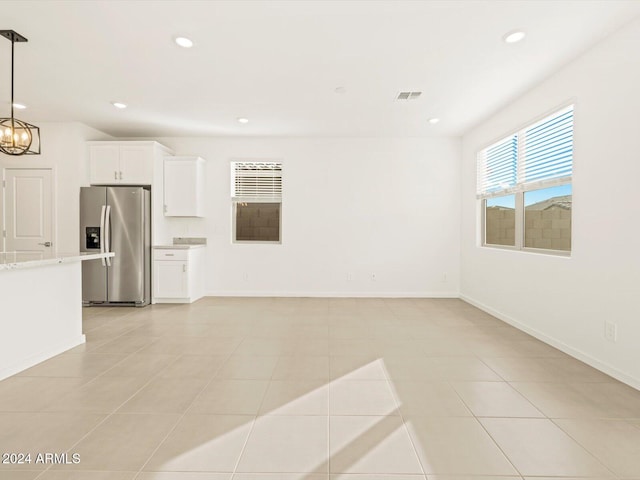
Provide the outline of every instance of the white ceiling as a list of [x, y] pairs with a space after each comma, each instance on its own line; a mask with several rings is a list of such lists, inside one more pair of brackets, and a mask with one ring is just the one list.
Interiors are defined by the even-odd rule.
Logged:
[[[459, 135], [640, 14], [640, 1], [268, 1], [4, 1], [0, 4], [2, 29], [13, 29], [30, 39], [28, 43], [16, 44], [16, 100], [30, 106], [15, 116], [28, 121], [79, 121], [116, 136], [260, 135], [271, 136], [424, 136]], [[0, 116], [8, 116], [10, 42], [0, 37]], [[527, 38], [515, 46], [504, 44], [501, 37], [512, 29], [525, 29]], [[424, 91], [419, 100], [401, 103], [393, 101], [397, 93], [406, 90]], [[176, 46], [171, 39], [177, 35], [191, 36], [197, 46], [187, 51]], [[129, 109], [118, 111], [109, 102], [117, 100], [129, 104]], [[437, 126], [427, 123], [429, 117], [442, 118]], [[238, 124], [237, 117], [248, 117], [248, 125]], [[336, 87], [346, 88], [346, 93], [335, 94]]]

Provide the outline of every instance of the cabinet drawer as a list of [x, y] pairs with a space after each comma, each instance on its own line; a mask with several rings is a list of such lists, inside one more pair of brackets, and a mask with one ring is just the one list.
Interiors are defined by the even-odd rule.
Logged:
[[184, 249], [154, 249], [154, 260], [169, 260], [184, 261], [188, 260], [188, 250]]

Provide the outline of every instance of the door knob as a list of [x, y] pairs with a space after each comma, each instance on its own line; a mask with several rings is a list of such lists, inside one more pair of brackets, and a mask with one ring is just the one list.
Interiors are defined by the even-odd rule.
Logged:
[[38, 243], [38, 245], [42, 245], [46, 247], [51, 247], [52, 243], [49, 241], [42, 243]]

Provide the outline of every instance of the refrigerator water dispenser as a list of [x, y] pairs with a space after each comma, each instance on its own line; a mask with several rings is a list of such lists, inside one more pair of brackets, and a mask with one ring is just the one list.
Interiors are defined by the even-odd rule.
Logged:
[[86, 236], [85, 234], [86, 242], [86, 249], [100, 249], [100, 227], [86, 227]]

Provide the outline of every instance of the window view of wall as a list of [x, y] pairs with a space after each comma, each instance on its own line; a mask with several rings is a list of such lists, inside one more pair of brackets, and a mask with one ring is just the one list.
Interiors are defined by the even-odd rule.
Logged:
[[276, 242], [280, 241], [280, 203], [258, 203], [238, 202], [236, 206], [236, 241], [272, 241]]
[[571, 185], [560, 186], [532, 191], [524, 193], [525, 211], [525, 247], [567, 251], [571, 251], [571, 220], [572, 204]]
[[281, 243], [282, 166], [281, 162], [245, 161], [231, 162], [231, 182], [233, 226], [233, 233], [232, 242], [260, 242]]
[[477, 197], [483, 206], [483, 246], [507, 246], [523, 249], [529, 248], [559, 253], [570, 252], [572, 240], [571, 229], [573, 146], [573, 104], [555, 113], [525, 127], [478, 152], [477, 159]]
[[492, 245], [515, 246], [515, 195], [498, 197], [487, 199], [485, 203], [485, 244]]

